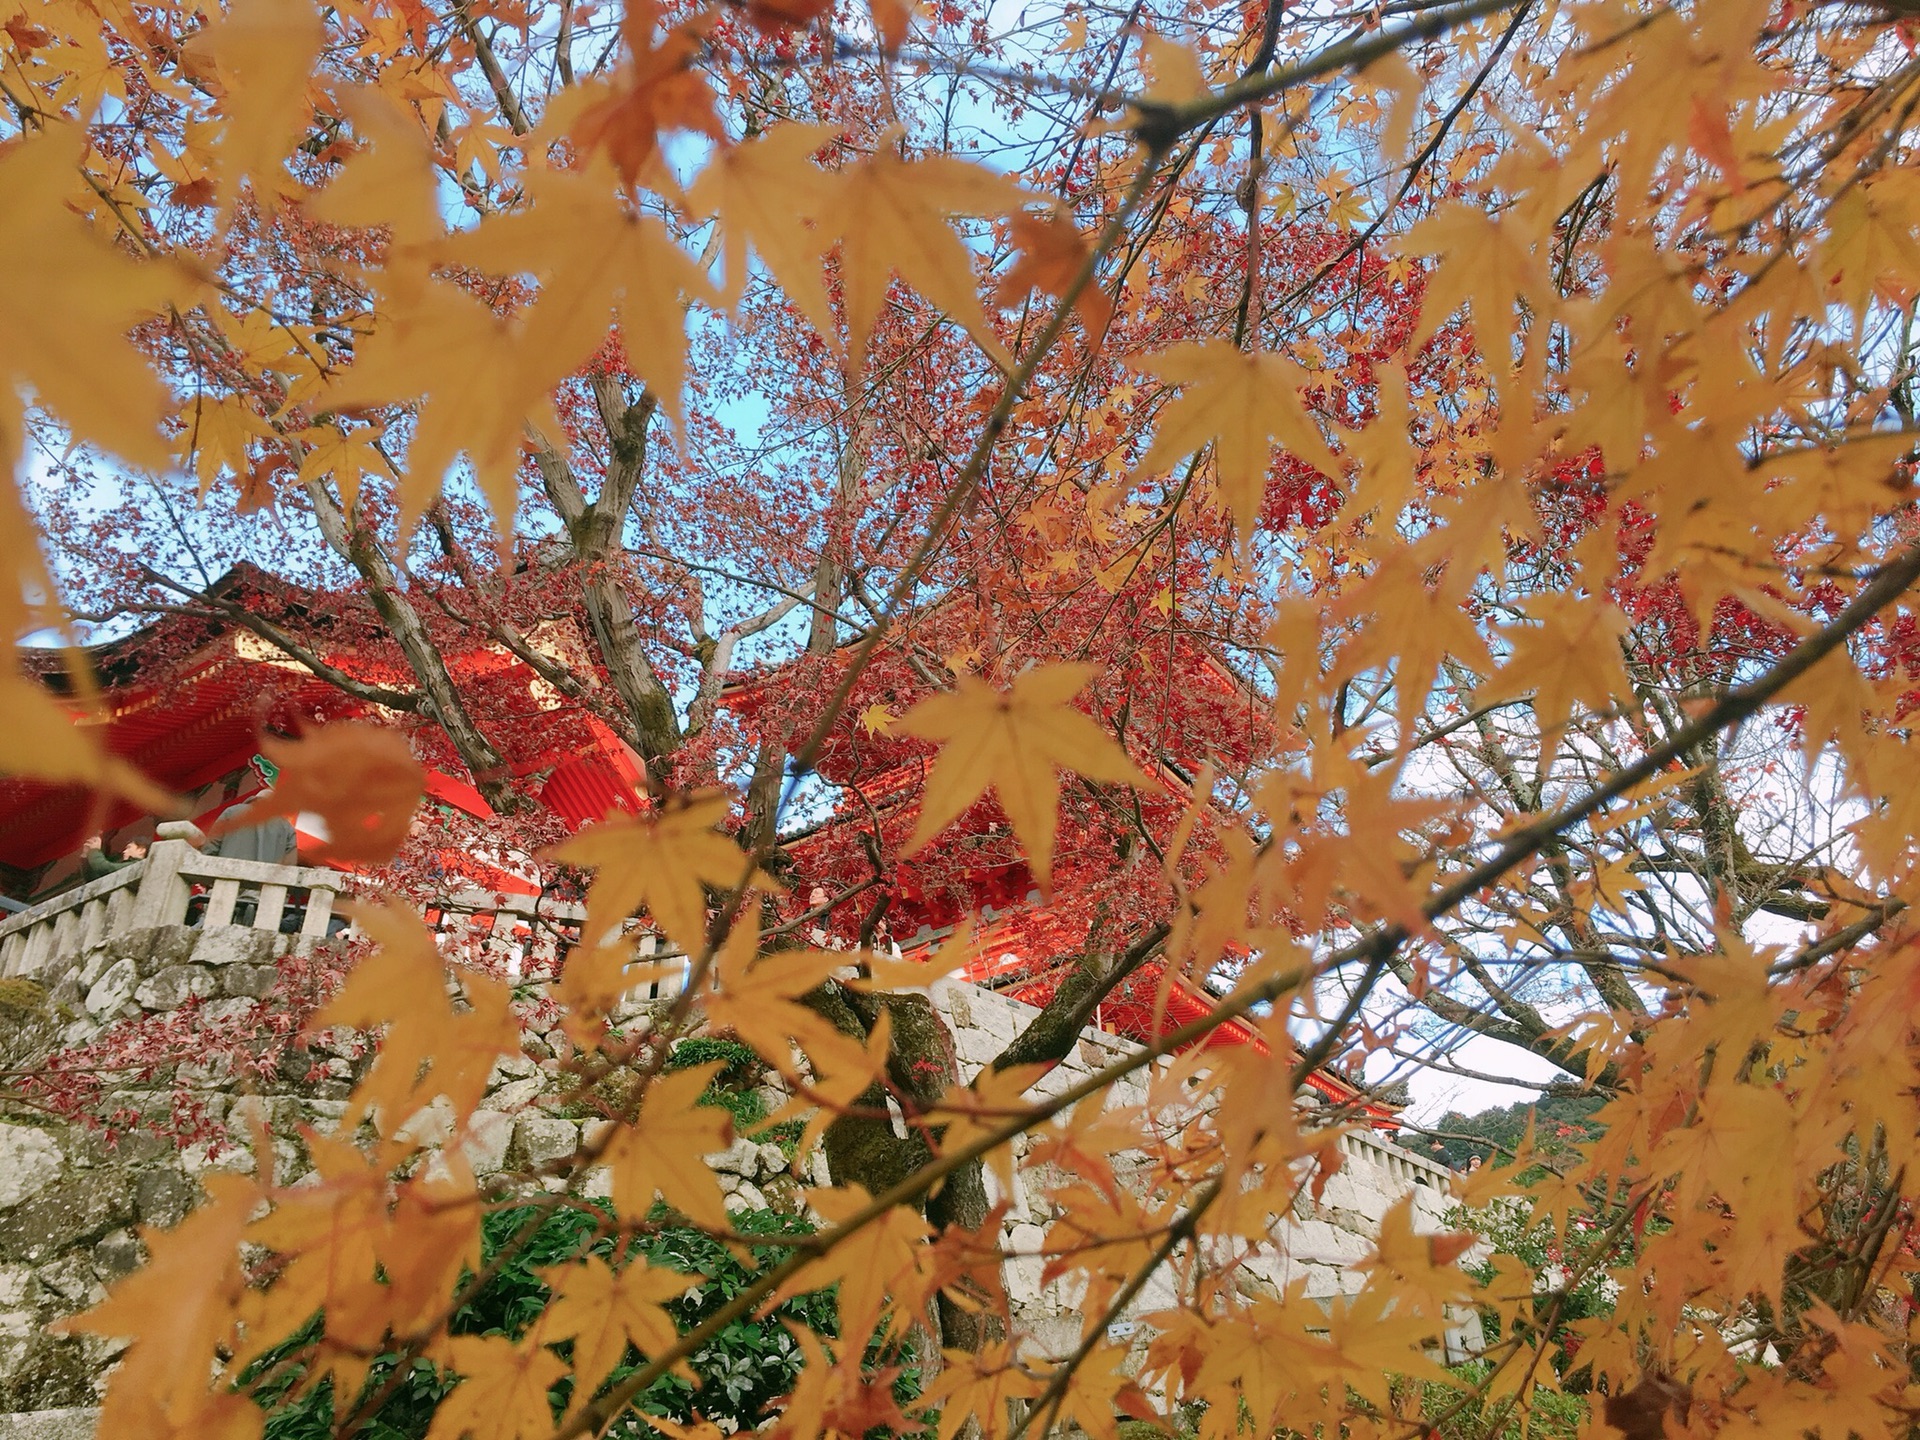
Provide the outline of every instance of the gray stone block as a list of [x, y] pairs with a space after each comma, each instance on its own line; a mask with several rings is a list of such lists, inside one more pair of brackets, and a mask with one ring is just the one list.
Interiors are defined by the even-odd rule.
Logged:
[[75, 1245], [92, 1241], [134, 1219], [133, 1185], [128, 1175], [119, 1169], [103, 1167], [95, 1170], [66, 1172], [56, 1183], [34, 1195], [33, 1201], [0, 1214], [0, 1258], [38, 1262], [47, 1261]]
[[220, 972], [221, 992], [228, 997], [259, 999], [268, 995], [278, 981], [280, 972], [277, 966], [269, 964], [235, 964], [224, 967]]
[[120, 959], [108, 967], [90, 987], [84, 1001], [85, 1008], [92, 1017], [102, 1020], [113, 1017], [131, 1000], [139, 978], [137, 969], [132, 959]]
[[36, 1270], [36, 1279], [49, 1292], [64, 1302], [63, 1309], [73, 1310], [87, 1308], [105, 1298], [105, 1292], [90, 1264], [83, 1260], [78, 1252], [70, 1253]]
[[159, 970], [135, 989], [133, 998], [145, 1009], [151, 1011], [168, 1011], [179, 1008], [190, 998], [206, 998], [219, 993], [220, 983], [212, 970], [195, 965], [173, 965]]
[[736, 1213], [747, 1210], [762, 1210], [770, 1208], [767, 1198], [755, 1185], [745, 1180], [740, 1180], [734, 1191], [724, 1199], [724, 1203], [729, 1212]]
[[197, 1199], [199, 1189], [181, 1172], [171, 1168], [161, 1169], [144, 1169], [138, 1173], [135, 1183], [135, 1203], [139, 1217], [145, 1225], [171, 1228], [184, 1218]]
[[578, 1148], [579, 1132], [576, 1122], [549, 1117], [523, 1116], [515, 1122], [513, 1131], [512, 1162], [517, 1167], [531, 1167], [572, 1156]]
[[23, 1264], [0, 1265], [0, 1337], [25, 1338], [38, 1328], [35, 1313], [39, 1300], [38, 1282], [31, 1267]]
[[504, 1169], [514, 1130], [513, 1117], [495, 1110], [476, 1110], [470, 1120], [467, 1137], [462, 1143], [462, 1151], [477, 1175], [491, 1175]]
[[489, 1077], [489, 1087], [503, 1085], [510, 1081], [536, 1077], [541, 1073], [538, 1064], [524, 1055], [499, 1058], [495, 1063]]
[[88, 1406], [0, 1414], [0, 1440], [93, 1440], [99, 1417], [99, 1408]]
[[219, 966], [240, 964], [251, 965], [270, 963], [273, 958], [273, 942], [276, 937], [270, 932], [227, 926], [200, 931], [201, 938], [191, 953], [194, 962], [202, 965]]
[[126, 1228], [109, 1233], [91, 1248], [91, 1256], [95, 1271], [102, 1281], [109, 1284], [130, 1273], [142, 1262], [144, 1248], [134, 1233]]
[[488, 1109], [510, 1112], [523, 1109], [537, 1099], [545, 1087], [544, 1078], [537, 1074], [531, 1077], [514, 1080], [500, 1086], [486, 1096]]
[[123, 958], [117, 951], [102, 947], [97, 947], [82, 954], [74, 973], [79, 985], [83, 990], [93, 985], [115, 964]]
[[170, 965], [187, 963], [196, 958], [196, 950], [206, 932], [196, 927], [176, 925], [156, 927], [134, 932], [128, 937], [126, 953], [134, 958], [145, 975]]
[[0, 1125], [0, 1210], [10, 1209], [47, 1189], [58, 1179], [64, 1164], [63, 1152], [57, 1141], [44, 1130], [28, 1126]]

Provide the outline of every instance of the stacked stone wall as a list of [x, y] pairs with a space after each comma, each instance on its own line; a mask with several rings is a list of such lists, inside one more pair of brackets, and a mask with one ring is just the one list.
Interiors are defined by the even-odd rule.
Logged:
[[[276, 1177], [286, 1184], [309, 1167], [296, 1130], [336, 1119], [367, 1056], [359, 1037], [322, 1035], [288, 1054], [286, 1065], [237, 1087], [188, 1066], [147, 1086], [125, 1085], [114, 1102], [153, 1114], [169, 1104], [177, 1086], [194, 1087], [210, 1131], [187, 1145], [137, 1129], [111, 1142], [96, 1129], [20, 1115], [0, 1124], [0, 1440], [60, 1440], [77, 1433], [118, 1351], [109, 1340], [51, 1335], [47, 1325], [94, 1303], [140, 1260], [139, 1228], [173, 1226], [189, 1211], [209, 1170], [253, 1168], [247, 1141], [262, 1116], [273, 1121]], [[43, 1025], [50, 1045], [82, 1045], [118, 1022], [170, 1015], [191, 999], [209, 1020], [243, 1021], [273, 985], [281, 958], [317, 942], [244, 929], [172, 926], [125, 934], [58, 961], [44, 973]], [[1349, 1145], [1345, 1166], [1282, 1232], [1276, 1256], [1247, 1271], [1250, 1285], [1282, 1287], [1304, 1277], [1309, 1294], [1325, 1298], [1345, 1290], [1389, 1206], [1412, 1191], [1417, 1227], [1437, 1230], [1447, 1203], [1436, 1168], [1360, 1138]], [[524, 1056], [497, 1064], [470, 1131], [466, 1155], [481, 1175], [530, 1169], [570, 1155], [600, 1121], [558, 1105], [560, 1036], [531, 1031]], [[1053, 1218], [1040, 1194], [1058, 1177], [1017, 1168], [1003, 1223], [1008, 1294], [1021, 1329], [1046, 1351], [1071, 1348], [1083, 1322], [1070, 1287], [1042, 1284], [1044, 1230]], [[801, 1209], [803, 1187], [827, 1183], [824, 1155], [790, 1156], [778, 1145], [741, 1139], [712, 1160], [731, 1208]], [[951, 1027], [964, 1075], [996, 1058], [1036, 1012], [1020, 1002], [971, 985], [941, 983], [932, 996]], [[1035, 1084], [1036, 1093], [1055, 1096], [1132, 1050], [1130, 1041], [1088, 1030], [1070, 1055]], [[1110, 1104], [1144, 1104], [1146, 1075], [1117, 1082]], [[619, 1018], [645, 1025], [649, 1005], [636, 1001]], [[1171, 1299], [1150, 1287], [1140, 1303], [1147, 1309]], [[0, 1014], [20, 1029], [18, 996]]]

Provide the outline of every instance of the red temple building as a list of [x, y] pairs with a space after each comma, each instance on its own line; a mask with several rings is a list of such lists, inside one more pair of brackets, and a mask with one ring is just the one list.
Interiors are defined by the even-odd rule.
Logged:
[[[73, 704], [74, 723], [96, 729], [106, 748], [188, 802], [190, 818], [203, 829], [264, 786], [254, 762], [262, 734], [295, 735], [322, 721], [375, 715], [378, 708], [346, 694], [236, 621], [174, 614], [85, 653], [100, 686], [95, 705]], [[477, 647], [445, 658], [457, 683], [509, 685], [553, 717], [509, 763], [546, 809], [571, 829], [645, 804], [641, 761], [605, 724], [552, 695], [518, 659], [499, 647]], [[0, 888], [18, 908], [71, 886], [80, 871], [82, 842], [99, 833], [111, 849], [151, 837], [156, 818], [119, 801], [106, 804], [83, 787], [0, 777]], [[1076, 940], [1032, 891], [1022, 869], [1009, 877], [1008, 892], [977, 928], [980, 956], [960, 976], [1032, 1004], [1045, 1005], [1061, 977], [1056, 957], [1073, 954]], [[1097, 1028], [1145, 1042], [1208, 1013], [1214, 1001], [1201, 986], [1150, 961], [1099, 1008]], [[910, 880], [897, 888], [889, 921], [906, 953], [938, 944], [958, 917], [932, 897], [917, 896]], [[263, 572], [244, 567], [227, 575], [208, 593], [228, 605], [299, 603], [297, 592]], [[481, 819], [490, 815], [486, 802], [455, 763], [428, 768], [427, 789], [432, 800]], [[1393, 1108], [1367, 1101], [1358, 1087], [1335, 1072], [1310, 1075], [1310, 1087], [1333, 1103], [1355, 1107], [1383, 1128], [1393, 1126]], [[865, 800], [919, 784], [918, 763], [863, 776]], [[1232, 1019], [1210, 1033], [1209, 1046], [1265, 1045], [1255, 1026]], [[56, 651], [29, 654], [49, 689], [69, 694], [65, 669]], [[509, 867], [492, 873], [502, 891], [538, 892]], [[814, 840], [801, 836], [789, 848], [803, 883]], [[729, 703], [751, 709], [759, 682], [748, 681], [728, 692]], [[355, 674], [378, 683], [405, 684], [407, 675], [380, 676], [356, 656]], [[819, 768], [830, 781], [847, 759], [831, 746]], [[1228, 676], [1201, 673], [1195, 683], [1232, 684]], [[815, 828], [817, 838], [839, 822], [831, 815]]]

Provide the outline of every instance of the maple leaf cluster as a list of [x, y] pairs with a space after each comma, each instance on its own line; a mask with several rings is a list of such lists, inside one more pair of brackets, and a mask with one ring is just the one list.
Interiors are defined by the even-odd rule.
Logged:
[[[438, 1377], [431, 1440], [601, 1434], [730, 1324], [831, 1288], [840, 1333], [794, 1335], [802, 1363], [772, 1433], [1118, 1434], [1122, 1419], [1197, 1423], [1202, 1435], [1499, 1433], [1581, 1410], [1592, 1434], [1905, 1433], [1910, 1421], [1920, 1094], [1912, 716], [1920, 690], [1914, 459], [1920, 69], [1899, 7], [1462, 0], [1419, 7], [908, 4], [234, 0], [225, 8], [0, 0], [0, 613], [17, 656], [0, 674], [6, 813], [166, 817], [207, 777], [127, 760], [114, 725], [230, 674], [280, 778], [257, 814], [318, 815], [333, 863], [362, 870], [354, 967], [297, 1021], [362, 1034], [373, 1056], [333, 1126], [295, 1136], [304, 1174], [275, 1174], [270, 1133], [78, 1328], [131, 1341], [106, 1390], [103, 1435], [258, 1437], [287, 1365], [357, 1434], [410, 1365]], [[1387, 1086], [1425, 1074], [1555, 1082], [1599, 1097], [1590, 1129], [1455, 1178], [1464, 1229], [1400, 1203], [1330, 1291], [1295, 1262], [1361, 1127], [1394, 1122]], [[689, 1329], [673, 1320], [691, 1281], [634, 1253], [670, 1223], [748, 1251], [708, 1159], [740, 1137], [674, 1046], [704, 1031], [750, 1049], [809, 1158], [808, 1231]], [[511, 985], [442, 951], [414, 912], [506, 855], [580, 908], [565, 963]], [[474, 1173], [475, 1111], [532, 1006], [559, 1023], [554, 1082], [605, 1101], [575, 1152], [497, 1184]], [[460, 1334], [451, 1318], [486, 1283], [485, 1216], [522, 1203], [579, 1204], [593, 1186], [596, 1245], [542, 1271], [548, 1303], [518, 1334]], [[926, 992], [954, 972], [1009, 985], [1036, 1009], [1002, 1055], [964, 1065]], [[1073, 1087], [1048, 1077], [1093, 1022], [1137, 1044]], [[1044, 1344], [1008, 1284], [1035, 1266], [1079, 1338]], [[670, 969], [685, 982], [645, 1028], [616, 1018]], [[190, 1048], [191, 1013], [163, 1038], [109, 1041], [94, 1059]], [[466, 821], [422, 819], [424, 791], [472, 781]], [[1477, 1244], [1474, 1214], [1545, 1240], [1523, 1255]], [[1471, 1367], [1436, 1359], [1471, 1319], [1484, 1337]]]

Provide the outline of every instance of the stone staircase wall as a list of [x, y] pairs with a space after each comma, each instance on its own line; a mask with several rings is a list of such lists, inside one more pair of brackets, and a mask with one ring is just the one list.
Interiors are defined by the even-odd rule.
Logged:
[[[188, 1212], [208, 1170], [252, 1168], [255, 1158], [244, 1145], [254, 1118], [264, 1112], [274, 1121], [276, 1174], [284, 1184], [308, 1168], [293, 1129], [337, 1118], [366, 1055], [356, 1037], [320, 1038], [281, 1073], [235, 1089], [186, 1067], [176, 1079], [206, 1087], [197, 1096], [212, 1130], [189, 1145], [139, 1131], [110, 1143], [93, 1129], [49, 1121], [0, 1123], [0, 1440], [66, 1440], [94, 1401], [118, 1351], [109, 1340], [48, 1335], [47, 1324], [95, 1302], [140, 1259], [139, 1228], [172, 1226]], [[57, 1044], [80, 1045], [119, 1021], [166, 1016], [193, 997], [206, 1018], [234, 1022], [256, 1014], [283, 957], [335, 942], [224, 927], [202, 930], [176, 924], [111, 937], [42, 968]], [[1345, 1168], [1284, 1232], [1276, 1260], [1249, 1270], [1249, 1284], [1283, 1286], [1304, 1275], [1310, 1295], [1340, 1294], [1388, 1207], [1411, 1191], [1422, 1228], [1438, 1229], [1447, 1204], [1444, 1169], [1368, 1136], [1349, 1136]], [[608, 1123], [554, 1108], [560, 1037], [533, 1031], [526, 1036], [527, 1055], [497, 1065], [473, 1127], [467, 1155], [482, 1174], [527, 1168], [573, 1153], [585, 1128]], [[1040, 1252], [1050, 1214], [1018, 1170], [1004, 1223], [1008, 1291], [1021, 1325], [1046, 1348], [1071, 1348], [1083, 1322], [1070, 1287], [1042, 1285]], [[731, 1207], [801, 1208], [801, 1187], [827, 1182], [823, 1155], [788, 1157], [779, 1146], [742, 1139], [712, 1159]], [[952, 1028], [964, 1075], [995, 1058], [1034, 1013], [1031, 1007], [976, 986], [942, 983], [933, 996]], [[1131, 1049], [1128, 1040], [1090, 1030], [1067, 1059], [1037, 1082], [1037, 1092], [1056, 1095]], [[137, 1110], [164, 1106], [173, 1086], [120, 1089], [115, 1099]], [[1146, 1080], [1138, 1075], [1118, 1084], [1113, 1104], [1143, 1104]], [[656, 999], [634, 998], [620, 1019], [643, 1025]], [[1167, 1302], [1149, 1286], [1143, 1308]]]

